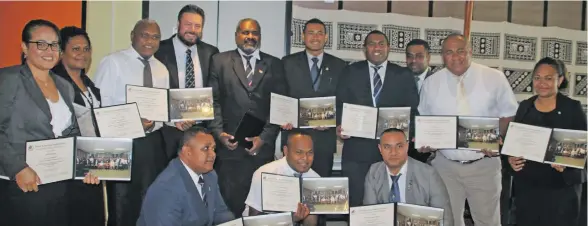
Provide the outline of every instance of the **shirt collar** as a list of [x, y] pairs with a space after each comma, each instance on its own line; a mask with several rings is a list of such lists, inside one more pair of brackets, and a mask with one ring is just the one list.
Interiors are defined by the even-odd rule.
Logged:
[[[407, 175], [407, 171], [408, 159], [407, 159], [399, 172], [399, 174], [407, 176], [405, 175]], [[387, 166], [386, 165], [386, 169], [389, 176], [396, 176], [398, 175], [393, 175], [389, 170]]]
[[[260, 51], [261, 50], [257, 49], [251, 54], [250, 55], [254, 58], [258, 60], [260, 60]], [[247, 56], [249, 55], [244, 52], [239, 48], [237, 48], [238, 51], [241, 56]]]
[[188, 49], [191, 49], [192, 53], [193, 52], [197, 51], [197, 45], [195, 44], [189, 47], [182, 42], [179, 38], [177, 33], [173, 39], [172, 38], [174, 46], [182, 47], [180, 48], [185, 50], [183, 52]]
[[[127, 52], [127, 54], [133, 58], [137, 59], [138, 58], [143, 59], [143, 57], [134, 49], [135, 48], [131, 46], [126, 52]], [[147, 59], [150, 62], [154, 60], [154, 56], [153, 55]]]
[[474, 70], [473, 67], [473, 63], [471, 63], [467, 70], [461, 75], [459, 76], [454, 74], [450, 71], [447, 68], [447, 72], [451, 75], [451, 77], [455, 78], [459, 83], [460, 80], [464, 80], [468, 74], [471, 74], [471, 71]]
[[316, 57], [316, 59], [317, 57], [319, 61], [318, 61], [320, 65], [320, 62], [322, 62], [324, 54], [324, 52], [320, 52], [322, 53], [317, 56], [312, 55], [309, 53], [307, 52], [309, 51], [305, 51], [306, 54], [309, 62], [312, 63], [313, 63], [312, 60], [312, 58]]
[[196, 180], [197, 183], [197, 181], [201, 175], [202, 174], [199, 174], [195, 172], [189, 167], [181, 160], [180, 160], [184, 167], [185, 167], [189, 174], [193, 179], [194, 180]]
[[424, 72], [417, 76], [421, 79], [419, 80], [424, 80], [424, 79], [429, 71], [430, 71], [430, 67], [427, 67], [427, 68]]
[[287, 162], [287, 160], [285, 156], [280, 159], [283, 170], [288, 173], [288, 175], [294, 176], [296, 174], [301, 174], [301, 178], [303, 174], [304, 176], [304, 173], [300, 173], [295, 170], [291, 167], [290, 166]]
[[368, 66], [371, 68], [373, 68], [375, 66], [379, 66], [381, 67], [380, 70], [385, 69], [387, 65], [388, 61], [385, 61], [379, 65], [376, 65], [370, 62], [370, 61], [366, 61], [368, 62]]

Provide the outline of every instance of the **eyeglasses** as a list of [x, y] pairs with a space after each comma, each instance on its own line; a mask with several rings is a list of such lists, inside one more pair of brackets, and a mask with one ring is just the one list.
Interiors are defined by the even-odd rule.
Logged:
[[35, 43], [37, 47], [37, 49], [42, 51], [46, 50], [50, 47], [52, 51], [60, 51], [60, 43], [57, 42], [53, 43], [48, 43], [44, 41], [30, 41], [27, 43]]

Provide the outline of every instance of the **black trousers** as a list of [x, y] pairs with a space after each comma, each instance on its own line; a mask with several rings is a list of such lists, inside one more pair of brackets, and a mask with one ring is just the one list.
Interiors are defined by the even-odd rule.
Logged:
[[578, 225], [581, 216], [586, 216], [585, 213], [580, 213], [581, 207], [581, 201], [582, 185], [579, 184], [561, 188], [549, 188], [520, 184], [515, 179], [515, 206], [516, 222], [517, 226], [539, 226], [570, 225]]
[[66, 194], [68, 181], [57, 182], [49, 184], [39, 185], [39, 192], [30, 192], [24, 193], [18, 186], [15, 181], [2, 181], [4, 187], [3, 192], [0, 197], [0, 225], [21, 226], [35, 226], [39, 225], [56, 226], [71, 225], [69, 212], [70, 208]]
[[[273, 156], [263, 155], [265, 156], [243, 156], [242, 158], [234, 159], [236, 158], [228, 159], [217, 159], [215, 165], [215, 169], [218, 175], [218, 181], [221, 194], [225, 202], [229, 209], [237, 218], [242, 216], [242, 214], [245, 208], [245, 201], [248, 195], [250, 189], [253, 173], [260, 167], [274, 160]], [[245, 151], [243, 150], [233, 150], [236, 151]]]

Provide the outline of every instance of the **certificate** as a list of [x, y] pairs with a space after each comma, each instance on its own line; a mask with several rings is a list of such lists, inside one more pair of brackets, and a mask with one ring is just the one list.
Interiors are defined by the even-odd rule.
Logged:
[[284, 213], [281, 213], [262, 215], [247, 217], [243, 217], [243, 225], [246, 226], [292, 226], [294, 225], [292, 217], [292, 213], [288, 212]]
[[336, 127], [336, 96], [330, 96], [328, 97], [304, 98], [299, 99], [299, 128], [331, 127]]
[[418, 221], [423, 222], [427, 222], [432, 225], [442, 225], [444, 217], [444, 209], [440, 208], [436, 208], [432, 207], [415, 205], [402, 203], [397, 203], [396, 208], [396, 219], [400, 225], [408, 225], [411, 221], [413, 224]]
[[168, 89], [150, 88], [137, 86], [127, 85], [126, 88], [126, 102], [129, 103], [137, 103], [137, 104], [141, 118], [154, 121], [163, 121], [165, 122], [169, 120], [168, 101]]
[[500, 134], [499, 129], [499, 118], [484, 117], [480, 117], [458, 116], [458, 139], [457, 143], [458, 149], [463, 149], [468, 150], [479, 151], [483, 149], [498, 153], [499, 149]]
[[137, 106], [134, 102], [133, 104], [126, 104], [107, 107], [94, 109], [97, 124], [101, 137], [122, 138], [135, 138], [144, 137], [145, 134]]
[[552, 131], [552, 129], [543, 127], [533, 126], [514, 122], [510, 122], [508, 128], [503, 147], [501, 152], [506, 155], [518, 157], [538, 162], [543, 162]]
[[96, 137], [96, 134], [94, 126], [92, 119], [92, 114], [91, 109], [87, 108], [84, 106], [74, 103], [73, 104], [74, 110], [80, 130], [82, 136], [89, 137]]
[[390, 222], [395, 222], [395, 203], [390, 203], [388, 204], [374, 205], [354, 207], [350, 207], [350, 225], [373, 226], [388, 226], [394, 224]]
[[26, 150], [25, 155], [28, 166], [34, 170], [39, 177], [41, 182], [40, 184], [46, 184], [71, 179], [74, 171], [73, 165], [74, 155], [73, 151], [75, 138], [72, 137], [66, 138], [46, 140], [26, 142]]
[[349, 182], [347, 177], [325, 177], [323, 178], [302, 178], [302, 201], [310, 210], [310, 214], [349, 214]]
[[342, 130], [341, 134], [343, 135], [373, 139], [376, 137], [376, 129], [378, 121], [378, 109], [373, 107], [343, 103], [342, 116], [341, 126]]
[[410, 129], [411, 117], [410, 112], [411, 114], [411, 107], [383, 107], [378, 109], [378, 125], [376, 135], [376, 139], [379, 139], [384, 131], [390, 128], [394, 128], [402, 130], [405, 134], [405, 138], [409, 139], [410, 135], [409, 136]]
[[273, 93], [271, 93], [270, 118], [270, 123], [281, 126], [289, 123], [293, 125], [294, 127], [298, 127], [298, 99], [285, 96]]
[[227, 222], [217, 225], [218, 226], [244, 226], [243, 219], [244, 218], [240, 218]]
[[457, 117], [453, 116], [415, 116], [415, 147], [419, 148], [422, 147], [430, 147], [434, 149], [455, 149], [457, 146]]
[[169, 89], [169, 121], [174, 122], [191, 120], [192, 121], [214, 120], [214, 113], [212, 87], [207, 87], [205, 88], [197, 88], [175, 89]]
[[272, 212], [296, 212], [298, 205], [301, 201], [300, 195], [292, 195], [295, 194], [300, 194], [300, 179], [297, 177], [288, 176], [266, 173], [262, 173], [261, 185], [262, 189], [262, 211], [265, 212], [271, 211]]

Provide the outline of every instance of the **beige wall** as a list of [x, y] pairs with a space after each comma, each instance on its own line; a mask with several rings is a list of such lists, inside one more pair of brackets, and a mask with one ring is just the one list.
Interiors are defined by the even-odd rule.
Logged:
[[142, 1], [88, 1], [86, 11], [87, 15], [86, 24], [86, 29], [91, 39], [93, 51], [92, 54], [92, 64], [88, 74], [92, 78], [102, 58], [110, 53], [130, 46], [130, 33], [135, 23], [141, 19], [142, 5]]

